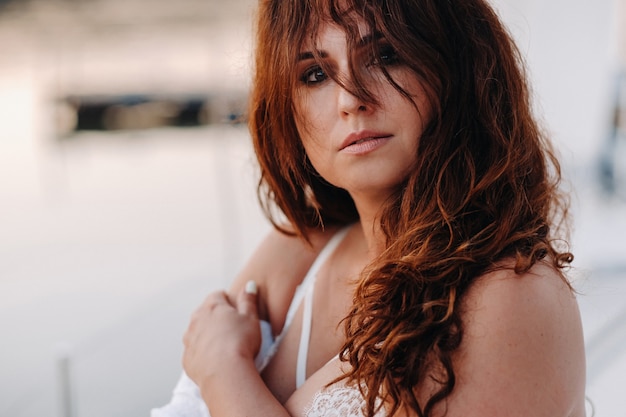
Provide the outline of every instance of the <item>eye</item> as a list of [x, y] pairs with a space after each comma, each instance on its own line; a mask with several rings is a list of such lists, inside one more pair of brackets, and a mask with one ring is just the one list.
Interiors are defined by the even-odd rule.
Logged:
[[316, 65], [316, 66], [311, 67], [304, 71], [300, 78], [300, 81], [308, 85], [312, 85], [320, 83], [324, 81], [328, 78], [327, 74], [324, 71], [320, 66]]
[[387, 44], [379, 45], [378, 52], [378, 56], [372, 60], [371, 65], [389, 66], [397, 64], [399, 62], [399, 58], [397, 53], [395, 49], [391, 45]]

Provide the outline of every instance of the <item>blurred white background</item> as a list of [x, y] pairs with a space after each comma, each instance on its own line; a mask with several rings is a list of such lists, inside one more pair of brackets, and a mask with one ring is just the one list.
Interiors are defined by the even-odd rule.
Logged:
[[[180, 371], [181, 337], [191, 311], [210, 290], [226, 286], [269, 227], [256, 206], [256, 173], [245, 126], [221, 123], [239, 110], [248, 86], [253, 0], [0, 0], [0, 417], [62, 416], [60, 357], [69, 357], [72, 417], [148, 416], [150, 408], [166, 403]], [[626, 156], [623, 133], [617, 132], [617, 146], [609, 148], [615, 109], [617, 75], [624, 66], [624, 0], [493, 0], [527, 59], [537, 107], [557, 145], [573, 195], [575, 269], [571, 272], [579, 291], [588, 351], [588, 393], [598, 416], [626, 416], [626, 244]], [[68, 95], [100, 95], [105, 94], [151, 94], [214, 97], [217, 105], [211, 108], [211, 123], [197, 126], [70, 132], [66, 129], [71, 120], [57, 100]], [[601, 188], [600, 169], [602, 159], [615, 162], [615, 195]]]

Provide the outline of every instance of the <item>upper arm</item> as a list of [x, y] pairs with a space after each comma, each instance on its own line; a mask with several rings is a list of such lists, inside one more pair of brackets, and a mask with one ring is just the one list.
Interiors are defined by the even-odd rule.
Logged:
[[229, 296], [234, 297], [238, 294], [249, 280], [253, 280], [257, 283], [259, 294], [259, 318], [270, 321], [275, 334], [279, 333], [283, 326], [285, 317], [295, 291], [328, 237], [328, 232], [313, 232], [311, 236], [311, 244], [295, 236], [289, 236], [274, 229], [268, 233], [233, 282], [229, 290]]
[[517, 277], [512, 271], [499, 271], [483, 277], [469, 290], [464, 301], [463, 320], [463, 339], [460, 347], [453, 357], [456, 385], [447, 402], [448, 416], [563, 416], [584, 415], [585, 364], [582, 331], [577, 303], [571, 290], [549, 266], [538, 265], [529, 273]]

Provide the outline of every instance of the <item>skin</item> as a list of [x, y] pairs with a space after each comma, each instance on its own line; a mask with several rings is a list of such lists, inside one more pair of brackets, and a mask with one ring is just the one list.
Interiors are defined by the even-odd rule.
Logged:
[[[406, 176], [414, 161], [415, 150], [429, 111], [426, 104], [424, 86], [402, 66], [390, 66], [389, 71], [396, 81], [413, 94], [415, 106], [384, 81], [376, 68], [372, 69], [370, 82], [379, 99], [378, 106], [363, 103], [337, 83], [316, 70], [309, 71], [316, 63], [305, 59], [298, 64], [305, 80], [324, 81], [302, 85], [296, 93], [298, 125], [307, 154], [318, 172], [330, 182], [349, 191], [355, 202], [361, 218], [319, 273], [316, 285], [312, 334], [306, 383], [296, 391], [294, 381], [297, 344], [300, 331], [300, 311], [269, 368], [260, 376], [253, 363], [260, 343], [258, 318], [269, 319], [276, 334], [281, 330], [293, 292], [319, 251], [335, 231], [314, 232], [311, 247], [295, 239], [272, 232], [259, 248], [228, 293], [212, 293], [194, 314], [184, 338], [183, 365], [189, 376], [197, 383], [213, 417], [228, 416], [303, 416], [314, 395], [330, 381], [344, 372], [347, 365], [332, 359], [339, 351], [343, 336], [337, 325], [350, 306], [352, 289], [360, 270], [383, 249], [375, 217], [382, 203]], [[457, 379], [456, 390], [434, 414], [449, 416], [584, 416], [584, 356], [580, 318], [576, 301], [571, 291], [552, 267], [540, 263], [523, 276], [516, 275], [508, 268], [481, 276], [465, 296], [462, 307], [465, 333], [461, 347], [453, 358]], [[304, 53], [316, 47], [342, 79], [349, 81], [347, 69], [348, 53], [344, 33], [328, 23], [321, 28], [316, 45], [304, 45]], [[348, 135], [365, 129], [385, 133], [385, 139], [372, 144], [356, 146], [356, 152], [348, 152], [342, 147]], [[425, 399], [435, 387], [433, 381], [427, 381], [416, 389], [418, 398]], [[250, 278], [258, 282], [259, 294], [248, 294], [242, 289]], [[403, 409], [400, 415], [415, 416], [412, 412]]]
[[[368, 87], [374, 91], [379, 101], [378, 105], [364, 103], [338, 84], [322, 71], [312, 57], [298, 62], [298, 73], [303, 74], [308, 83], [301, 83], [296, 92], [297, 124], [306, 153], [318, 173], [333, 185], [348, 190], [356, 203], [363, 223], [371, 224], [381, 205], [401, 181], [408, 176], [415, 161], [418, 142], [430, 113], [424, 88], [415, 75], [403, 66], [394, 64], [392, 54], [385, 54], [372, 65], [366, 57], [361, 64], [368, 68]], [[303, 55], [316, 49], [330, 67], [337, 72], [339, 79], [348, 79], [349, 70], [347, 45], [343, 30], [333, 25], [325, 25], [320, 34], [317, 45], [304, 44]], [[361, 144], [344, 147], [350, 135], [370, 132], [384, 137], [378, 140], [369, 140]], [[388, 83], [380, 69], [383, 64], [396, 82], [413, 96], [415, 104], [410, 102]], [[369, 241], [377, 240], [375, 236], [368, 236]]]
[[[470, 290], [463, 303], [465, 325], [464, 339], [453, 360], [457, 383], [451, 396], [436, 410], [435, 415], [450, 417], [485, 417], [559, 416], [580, 417], [585, 416], [585, 367], [582, 331], [576, 298], [550, 265], [538, 264], [528, 273], [520, 276], [507, 269], [483, 275]], [[314, 375], [291, 397], [286, 406], [292, 416], [303, 416], [314, 395], [330, 381], [344, 373], [347, 365], [334, 360]], [[418, 398], [425, 400], [435, 387], [432, 383], [427, 383], [417, 389]], [[405, 417], [415, 417], [414, 413], [404, 410], [398, 415]]]

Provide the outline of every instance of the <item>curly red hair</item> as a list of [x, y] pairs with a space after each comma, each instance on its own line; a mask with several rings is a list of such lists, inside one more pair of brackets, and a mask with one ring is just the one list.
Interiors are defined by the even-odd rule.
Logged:
[[[419, 142], [415, 168], [380, 212], [380, 222], [387, 241], [386, 249], [365, 271], [355, 293], [353, 307], [345, 320], [346, 342], [341, 355], [353, 368], [345, 377], [364, 386], [368, 416], [374, 415], [377, 397], [383, 397], [393, 416], [400, 407], [410, 407], [420, 416], [431, 416], [433, 407], [453, 391], [456, 382], [451, 356], [461, 343], [463, 326], [459, 305], [471, 283], [504, 259], [513, 259], [516, 273], [526, 272], [541, 259], [549, 260], [559, 271], [573, 261], [565, 243], [567, 200], [559, 190], [560, 166], [549, 143], [534, 117], [521, 55], [493, 9], [483, 0], [261, 0], [258, 17], [254, 87], [252, 91], [249, 124], [261, 172], [259, 198], [270, 220], [280, 229], [278, 216], [285, 216], [297, 234], [306, 239], [311, 229], [333, 224], [347, 224], [358, 220], [358, 213], [349, 194], [323, 180], [309, 163], [296, 128], [293, 94], [297, 80], [294, 64], [304, 40], [315, 37], [320, 20], [329, 20], [345, 29], [349, 43], [358, 41], [357, 17], [379, 33], [394, 48], [403, 65], [411, 69], [428, 89], [434, 115]], [[437, 377], [439, 390], [423, 403], [418, 400], [415, 389], [427, 378]], [[368, 103], [376, 100], [353, 68], [351, 92]], [[389, 76], [389, 83], [411, 99]]]

